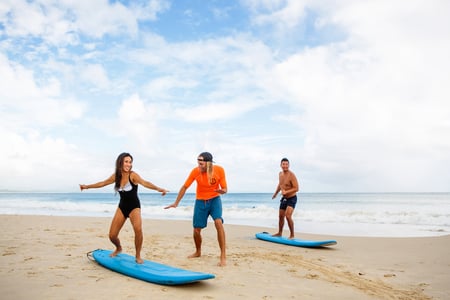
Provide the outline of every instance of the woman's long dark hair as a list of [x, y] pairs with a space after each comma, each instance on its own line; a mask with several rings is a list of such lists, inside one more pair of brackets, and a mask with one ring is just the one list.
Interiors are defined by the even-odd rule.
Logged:
[[114, 188], [116, 192], [117, 192], [120, 187], [120, 185], [122, 177], [122, 168], [124, 160], [126, 157], [130, 157], [133, 162], [133, 158], [131, 154], [124, 152], [119, 155], [116, 160], [115, 179], [115, 186]]

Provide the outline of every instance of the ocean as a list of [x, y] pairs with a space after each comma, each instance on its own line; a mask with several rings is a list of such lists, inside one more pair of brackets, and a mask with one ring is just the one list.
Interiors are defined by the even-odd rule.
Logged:
[[[295, 231], [299, 237], [304, 233], [345, 236], [409, 237], [434, 236], [450, 234], [450, 193], [298, 193], [298, 202], [294, 213]], [[94, 217], [112, 217], [118, 205], [119, 197], [112, 192], [108, 193], [91, 192], [65, 193], [14, 193], [6, 192], [0, 193], [0, 214], [13, 215], [85, 216]], [[271, 232], [277, 231], [279, 198], [271, 200], [272, 193], [230, 193], [222, 196], [224, 224], [246, 225], [264, 227]], [[177, 208], [163, 209], [174, 201], [177, 193], [170, 193], [163, 197], [157, 193], [140, 193], [143, 219], [180, 220], [191, 220], [195, 194], [187, 193]], [[285, 230], [289, 229], [285, 223]]]

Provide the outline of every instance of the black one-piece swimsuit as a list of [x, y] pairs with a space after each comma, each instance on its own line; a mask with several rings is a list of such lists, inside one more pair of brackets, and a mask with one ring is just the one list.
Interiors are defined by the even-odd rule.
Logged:
[[124, 190], [119, 190], [120, 197], [119, 208], [122, 212], [126, 219], [127, 218], [128, 218], [132, 210], [136, 208], [140, 208], [140, 202], [138, 196], [138, 185], [133, 184], [129, 177], [129, 182], [132, 188], [128, 191]]

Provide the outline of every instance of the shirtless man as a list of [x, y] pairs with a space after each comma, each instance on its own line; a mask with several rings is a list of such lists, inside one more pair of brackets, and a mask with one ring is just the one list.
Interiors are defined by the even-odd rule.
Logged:
[[294, 238], [294, 223], [292, 217], [297, 201], [297, 196], [296, 194], [299, 189], [299, 185], [296, 177], [294, 173], [289, 170], [289, 161], [287, 158], [283, 158], [280, 165], [282, 170], [279, 174], [279, 183], [274, 194], [273, 195], [272, 199], [275, 199], [279, 192], [281, 191], [282, 197], [280, 201], [279, 214], [279, 229], [277, 233], [272, 236], [282, 236], [285, 219], [287, 220], [288, 225], [290, 232], [289, 238], [292, 239]]

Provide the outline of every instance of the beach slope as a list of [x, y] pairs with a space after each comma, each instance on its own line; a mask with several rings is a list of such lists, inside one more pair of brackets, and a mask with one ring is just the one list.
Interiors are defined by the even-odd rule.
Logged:
[[[32, 216], [0, 215], [0, 224], [2, 231], [0, 242], [0, 288], [3, 299], [142, 299], [146, 298], [197, 299], [448, 299], [450, 295], [448, 284], [450, 280], [450, 257], [447, 252], [450, 247], [450, 236], [415, 238], [385, 238], [312, 235], [297, 233], [297, 238], [312, 239], [336, 239], [338, 244], [327, 248], [313, 249], [293, 247], [257, 240], [254, 233], [273, 229], [246, 226], [226, 225], [228, 265], [223, 268], [217, 266], [219, 251], [214, 227], [211, 223], [203, 232], [203, 254], [202, 258], [188, 259], [187, 256], [193, 252], [192, 230], [190, 221], [143, 220], [144, 236], [143, 258], [177, 267], [215, 274], [216, 279], [175, 287], [152, 284], [125, 276], [108, 270], [89, 260], [85, 253], [95, 249], [113, 249], [108, 239], [109, 218]], [[134, 255], [134, 237], [131, 225], [127, 221], [120, 235], [124, 252]]]

